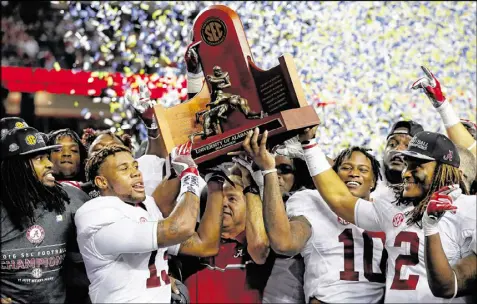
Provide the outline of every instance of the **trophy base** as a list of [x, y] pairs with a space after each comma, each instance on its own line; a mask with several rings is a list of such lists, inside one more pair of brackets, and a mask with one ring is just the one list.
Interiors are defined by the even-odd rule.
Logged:
[[268, 130], [267, 146], [270, 148], [298, 134], [302, 129], [320, 124], [318, 116], [312, 106], [306, 106], [304, 107], [286, 110], [258, 120], [249, 120], [245, 123], [231, 132], [225, 132], [197, 142], [193, 144], [192, 156], [196, 163], [200, 165], [199, 167], [209, 167], [214, 166], [224, 161], [230, 161], [231, 157], [226, 155], [228, 152], [240, 150], [243, 142], [249, 130], [252, 130], [258, 127], [261, 135], [265, 130]]

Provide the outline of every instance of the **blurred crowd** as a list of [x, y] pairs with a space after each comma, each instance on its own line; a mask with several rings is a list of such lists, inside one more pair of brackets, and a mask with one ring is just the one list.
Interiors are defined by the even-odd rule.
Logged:
[[[351, 142], [358, 142], [380, 152], [384, 149], [377, 136], [362, 136], [368, 134], [383, 135], [388, 131], [391, 122], [399, 118], [417, 117], [417, 121], [430, 130], [443, 131], [443, 126], [429, 118], [434, 112], [428, 104], [420, 102], [418, 96], [408, 89], [411, 80], [418, 76], [415, 66], [425, 65], [438, 72], [437, 76], [445, 82], [444, 90], [461, 117], [475, 120], [476, 74], [476, 40], [468, 38], [476, 35], [475, 2], [244, 2], [220, 2], [235, 10], [241, 18], [255, 60], [260, 68], [269, 68], [278, 64], [277, 58], [285, 52], [293, 55], [309, 104], [315, 104], [326, 119], [327, 126], [320, 138], [330, 154], [336, 153]], [[154, 2], [123, 1], [107, 2], [69, 2], [66, 10], [51, 10], [44, 3], [38, 11], [38, 21], [21, 22], [21, 6], [5, 0], [2, 8], [10, 6], [13, 14], [2, 14], [2, 65], [39, 66], [51, 67], [57, 64], [62, 68], [112, 71], [157, 73], [161, 75], [185, 75], [185, 67], [183, 58], [194, 19], [200, 11], [215, 2], [209, 1], [187, 2], [158, 1]], [[350, 131], [340, 132], [345, 124]], [[178, 100], [165, 103], [172, 106]]]
[[[0, 118], [1, 303], [234, 303], [446, 303], [448, 299], [475, 304], [475, 282], [477, 278], [476, 183], [476, 2], [221, 2], [239, 13], [257, 65], [265, 70], [278, 64], [280, 54], [292, 53], [306, 96], [321, 118], [321, 125], [310, 125], [288, 140], [275, 133], [272, 145], [267, 131], [249, 127], [238, 150], [198, 164], [197, 145], [191, 139], [166, 152], [153, 107], [160, 102], [170, 107], [180, 102], [178, 90], [192, 98], [205, 82], [196, 48], [190, 46], [192, 24], [198, 13], [215, 2], [68, 1], [64, 2], [2, 2], [2, 65], [147, 74], [188, 78], [187, 88], [176, 87], [159, 101], [151, 98], [150, 83], [133, 83], [114, 108], [109, 130], [84, 129], [80, 134], [68, 128], [42, 133], [20, 117]], [[250, 109], [245, 100], [221, 91], [231, 84], [228, 74], [214, 68], [214, 77], [206, 77], [211, 85], [211, 101], [200, 113], [203, 125], [202, 139], [219, 134], [220, 122], [236, 110], [249, 119], [264, 118]], [[122, 120], [137, 121], [145, 136], [135, 139], [112, 126]]]

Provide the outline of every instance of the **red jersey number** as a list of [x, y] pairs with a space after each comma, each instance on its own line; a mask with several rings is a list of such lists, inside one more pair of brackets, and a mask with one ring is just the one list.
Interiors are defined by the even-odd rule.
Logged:
[[404, 255], [402, 254], [397, 257], [395, 264], [395, 273], [393, 281], [390, 289], [403, 290], [415, 290], [419, 279], [419, 275], [409, 275], [407, 279], [400, 279], [400, 275], [402, 266], [413, 266], [419, 264], [419, 258], [418, 254], [419, 248], [419, 238], [417, 234], [418, 233], [406, 231], [401, 231], [396, 237], [394, 245], [396, 247], [402, 247], [403, 243], [410, 243], [410, 255]]
[[[157, 269], [155, 263], [156, 256], [157, 254], [157, 250], [152, 252], [151, 253], [151, 254], [148, 267], [149, 267], [150, 277], [147, 279], [146, 284], [147, 288], [151, 288], [160, 287], [161, 285], [161, 281], [159, 277], [157, 275]], [[168, 275], [166, 271], [165, 270], [161, 270], [161, 278], [165, 285], [166, 285], [170, 284], [170, 280]], [[167, 260], [167, 254], [165, 251], [163, 256], [164, 260]]]
[[[363, 263], [364, 267], [364, 275], [367, 280], [371, 282], [385, 283], [385, 273], [387, 257], [387, 251], [383, 249], [380, 265], [381, 273], [374, 273], [372, 268], [373, 260], [373, 238], [380, 238], [384, 246], [385, 238], [385, 234], [382, 232], [373, 232], [363, 231], [362, 235], [364, 243]], [[339, 242], [344, 243], [344, 271], [340, 271], [340, 280], [351, 281], [359, 281], [359, 272], [355, 271], [354, 258], [354, 240], [351, 228], [346, 228], [339, 236]]]

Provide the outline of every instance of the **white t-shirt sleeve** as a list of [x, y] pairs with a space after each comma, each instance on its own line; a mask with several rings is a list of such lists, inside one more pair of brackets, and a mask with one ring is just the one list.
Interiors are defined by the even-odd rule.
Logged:
[[[137, 253], [154, 251], [158, 249], [157, 240], [157, 221], [152, 221], [143, 223], [137, 222], [130, 218], [117, 207], [106, 204], [101, 204], [100, 197], [89, 202], [79, 209], [75, 216], [75, 223], [77, 228], [77, 232], [79, 245], [87, 247], [98, 255], [117, 255], [123, 253]], [[94, 206], [95, 203], [102, 205]]]
[[452, 263], [466, 256], [475, 251], [476, 211], [475, 196], [461, 195], [454, 203], [457, 208], [456, 214], [446, 213], [439, 222], [439, 230], [443, 248], [447, 256]]
[[312, 226], [320, 227], [319, 226], [321, 218], [320, 213], [321, 208], [329, 208], [316, 190], [303, 190], [297, 192], [290, 197], [287, 201], [285, 205], [287, 214], [289, 218], [297, 216], [304, 216]]
[[157, 238], [157, 221], [140, 223], [141, 222], [136, 222], [126, 217], [124, 217], [114, 223], [99, 229], [93, 236], [94, 245], [97, 251], [102, 255], [115, 255], [123, 253], [137, 253], [150, 252], [158, 249]]
[[378, 207], [377, 204], [363, 199], [358, 199], [355, 206], [355, 222], [356, 226], [369, 231], [383, 231], [382, 224], [382, 216]]
[[304, 191], [299, 191], [295, 193], [287, 200], [286, 205], [286, 211], [289, 218], [297, 216], [304, 216], [309, 221], [314, 220], [311, 216], [313, 208], [313, 204], [312, 192], [309, 190], [302, 190]]
[[143, 176], [145, 191], [147, 195], [151, 195], [163, 179], [163, 174], [165, 159], [159, 157], [154, 155], [144, 155], [137, 159], [140, 170]]

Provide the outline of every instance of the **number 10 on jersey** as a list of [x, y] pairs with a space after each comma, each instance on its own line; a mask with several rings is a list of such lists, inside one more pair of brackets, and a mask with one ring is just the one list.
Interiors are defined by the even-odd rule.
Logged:
[[[387, 252], [384, 248], [379, 265], [381, 273], [373, 273], [373, 237], [381, 240], [384, 247], [385, 242], [385, 234], [382, 232], [375, 232], [363, 231], [362, 235], [363, 239], [363, 266], [364, 276], [368, 281], [373, 282], [385, 283], [385, 273], [387, 258]], [[351, 228], [347, 228], [338, 236], [339, 242], [343, 242], [344, 248], [344, 271], [340, 271], [340, 280], [353, 281], [359, 281], [359, 272], [355, 270], [355, 259], [354, 261], [355, 250], [353, 234], [353, 230]]]

